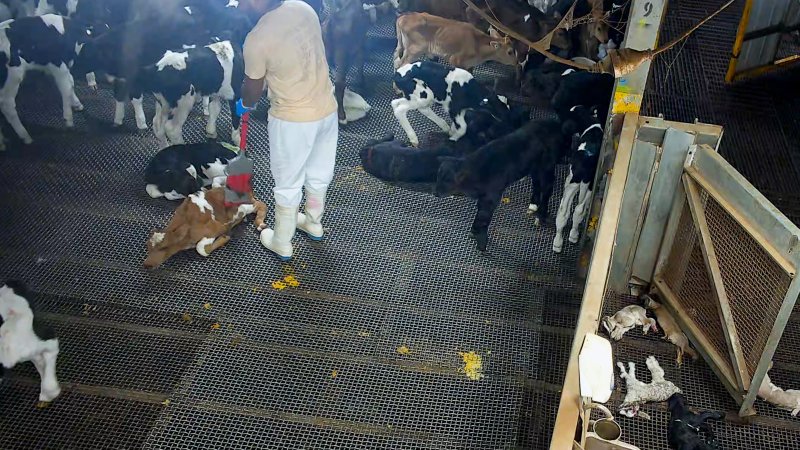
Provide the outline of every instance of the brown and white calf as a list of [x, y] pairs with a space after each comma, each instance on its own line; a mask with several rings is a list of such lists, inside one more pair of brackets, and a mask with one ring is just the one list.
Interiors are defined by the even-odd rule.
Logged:
[[155, 230], [151, 233], [147, 243], [147, 257], [144, 262], [145, 267], [151, 269], [155, 268], [180, 251], [194, 248], [201, 255], [206, 257], [230, 241], [231, 237], [228, 233], [248, 215], [256, 213], [255, 224], [258, 230], [265, 228], [264, 220], [267, 212], [266, 205], [251, 195], [251, 203], [235, 206], [226, 206], [224, 187], [216, 187], [206, 191], [201, 191], [190, 195], [175, 211], [167, 227], [161, 230]]
[[516, 52], [507, 40], [485, 34], [471, 24], [443, 18], [424, 13], [413, 13], [399, 16], [396, 26], [398, 41], [394, 56], [394, 65], [396, 69], [425, 57], [438, 57], [456, 67], [468, 70], [487, 61], [494, 61], [514, 67], [517, 63]]

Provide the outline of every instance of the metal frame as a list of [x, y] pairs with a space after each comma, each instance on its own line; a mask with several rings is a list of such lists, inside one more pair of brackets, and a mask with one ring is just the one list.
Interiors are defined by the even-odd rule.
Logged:
[[[800, 292], [800, 282], [796, 276], [800, 261], [800, 230], [785, 217], [761, 194], [713, 149], [704, 144], [692, 148], [685, 162], [682, 189], [675, 199], [657, 265], [656, 288], [662, 293], [667, 305], [681, 326], [740, 406], [740, 416], [755, 414], [753, 407], [759, 387], [764, 379]], [[706, 222], [698, 187], [702, 187], [765, 251], [792, 280], [784, 297], [755, 371], [750, 378], [733, 318]], [[694, 222], [700, 234], [701, 248], [717, 301], [723, 331], [729, 351], [729, 355], [720, 355], [704, 337], [703, 324], [695, 323], [683, 309], [662, 275], [673, 244], [683, 209], [687, 202]]]
[[[745, 43], [757, 39], [766, 37], [775, 34], [781, 34], [792, 31], [800, 28], [800, 23], [789, 26], [775, 25], [752, 31], [747, 31], [754, 11], [754, 7], [761, 6], [753, 0], [745, 0], [745, 4], [735, 40], [731, 58], [727, 72], [724, 80], [729, 83], [743, 79], [749, 78], [764, 74], [794, 63], [800, 62], [800, 55], [793, 55], [776, 60], [772, 63], [752, 68], [737, 72], [737, 66]], [[771, 56], [774, 60], [775, 55]], [[773, 0], [767, 0], [768, 3]]]

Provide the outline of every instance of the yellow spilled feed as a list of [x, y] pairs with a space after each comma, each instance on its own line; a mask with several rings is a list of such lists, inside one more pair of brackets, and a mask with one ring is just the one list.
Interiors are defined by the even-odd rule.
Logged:
[[407, 346], [403, 345], [403, 346], [397, 348], [396, 350], [399, 354], [404, 355], [406, 355], [410, 354], [410, 350]]
[[480, 380], [484, 376], [482, 373], [482, 359], [480, 355], [474, 352], [459, 352], [459, 354], [462, 358], [464, 363], [464, 367], [460, 369], [460, 372], [465, 373], [468, 378], [475, 381]]
[[300, 285], [299, 281], [297, 280], [295, 276], [291, 275], [288, 275], [284, 277], [284, 282], [290, 286], [292, 287], [296, 287]]

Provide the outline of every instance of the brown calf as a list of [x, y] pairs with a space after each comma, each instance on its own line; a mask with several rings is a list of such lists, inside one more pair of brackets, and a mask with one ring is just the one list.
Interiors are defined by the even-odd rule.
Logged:
[[215, 187], [208, 191], [191, 194], [175, 211], [167, 227], [162, 230], [155, 230], [151, 233], [147, 243], [147, 256], [143, 265], [149, 269], [155, 268], [180, 251], [194, 248], [201, 256], [209, 256], [210, 253], [226, 244], [232, 238], [227, 234], [249, 214], [256, 213], [255, 224], [259, 231], [265, 227], [264, 221], [267, 209], [265, 204], [251, 196], [251, 204], [226, 207], [224, 201], [224, 187]]
[[495, 61], [506, 65], [515, 66], [517, 62], [516, 52], [507, 40], [485, 34], [470, 24], [443, 18], [424, 13], [412, 13], [399, 16], [396, 25], [398, 41], [394, 56], [394, 65], [395, 69], [423, 58], [436, 56], [456, 67], [468, 70], [487, 61]]

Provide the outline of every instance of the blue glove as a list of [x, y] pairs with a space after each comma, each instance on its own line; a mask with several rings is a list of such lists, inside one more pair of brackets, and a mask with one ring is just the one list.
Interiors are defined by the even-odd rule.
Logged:
[[240, 98], [237, 102], [235, 112], [237, 116], [241, 117], [246, 113], [251, 111], [255, 109], [255, 105], [254, 107], [247, 107], [243, 105], [243, 100]]

